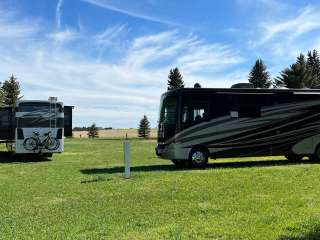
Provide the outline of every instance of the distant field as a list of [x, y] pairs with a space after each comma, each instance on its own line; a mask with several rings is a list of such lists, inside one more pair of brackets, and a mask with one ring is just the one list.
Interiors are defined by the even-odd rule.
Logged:
[[123, 156], [121, 140], [91, 139], [77, 139], [66, 139], [65, 153], [55, 155], [51, 161], [41, 161], [34, 159], [27, 161], [11, 159], [2, 155], [0, 162], [0, 239], [71, 239], [148, 239], [217, 239], [236, 240], [241, 239], [274, 240], [295, 240], [320, 239], [320, 164], [305, 160], [297, 163], [290, 163], [282, 157], [221, 159], [217, 161], [210, 161], [210, 165], [205, 169], [178, 169], [168, 161], [157, 159], [154, 153], [155, 142], [135, 139], [131, 141], [132, 180], [123, 180]]
[[[124, 138], [126, 135], [127, 134], [129, 138], [138, 138], [137, 129], [111, 129], [109, 130], [99, 130], [99, 137], [106, 138]], [[87, 131], [73, 131], [73, 136], [76, 138], [83, 138], [87, 138]], [[157, 136], [157, 129], [151, 129], [150, 136], [152, 138], [156, 138]]]

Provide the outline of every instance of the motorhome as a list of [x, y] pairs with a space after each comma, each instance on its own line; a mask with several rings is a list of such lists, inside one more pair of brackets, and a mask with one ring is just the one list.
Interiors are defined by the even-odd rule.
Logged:
[[57, 102], [56, 99], [51, 99], [47, 101], [31, 100], [18, 101], [15, 107], [4, 107], [0, 108], [0, 142], [6, 144], [7, 150], [14, 154], [18, 154], [41, 155], [51, 157], [53, 153], [60, 153], [64, 151], [64, 136], [72, 136], [72, 106], [64, 106], [62, 102]]
[[169, 91], [163, 94], [161, 98], [159, 123], [158, 128], [158, 143], [156, 149], [156, 153], [160, 158], [172, 160], [175, 165], [184, 165], [203, 166], [207, 164], [209, 158], [220, 158], [266, 156], [284, 155], [290, 160], [299, 160], [306, 156], [316, 160], [320, 160], [320, 90], [308, 89], [265, 89], [243, 88], [183, 88]]

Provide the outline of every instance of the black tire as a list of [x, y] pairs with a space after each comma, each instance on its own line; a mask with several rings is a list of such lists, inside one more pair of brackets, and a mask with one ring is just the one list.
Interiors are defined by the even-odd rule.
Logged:
[[38, 147], [38, 143], [36, 139], [32, 137], [28, 138], [26, 138], [23, 143], [24, 148], [29, 151], [33, 151], [37, 149]]
[[191, 165], [191, 166], [196, 167], [205, 167], [207, 165], [208, 161], [208, 155], [209, 155], [207, 150], [206, 149], [201, 147], [202, 148], [196, 148], [191, 150], [189, 157], [189, 161]]
[[286, 159], [293, 162], [301, 161], [303, 157], [302, 155], [294, 154], [287, 154], [289, 155], [285, 155]]
[[50, 158], [54, 155], [51, 153], [44, 153], [42, 156], [45, 158]]
[[310, 158], [310, 160], [320, 162], [320, 145], [318, 145], [316, 149], [314, 154], [308, 158]]
[[45, 147], [47, 149], [53, 151], [58, 149], [60, 145], [60, 142], [55, 138], [50, 137], [46, 142]]
[[183, 160], [171, 160], [174, 164], [175, 166], [180, 167], [186, 167], [188, 163], [187, 161]]

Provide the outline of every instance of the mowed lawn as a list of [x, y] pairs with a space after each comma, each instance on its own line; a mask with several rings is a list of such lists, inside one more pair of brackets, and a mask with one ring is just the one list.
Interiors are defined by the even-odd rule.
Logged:
[[170, 162], [157, 159], [154, 153], [155, 141], [131, 140], [132, 180], [123, 180], [123, 156], [121, 140], [111, 140], [67, 139], [65, 145], [65, 153], [55, 155], [51, 161], [32, 161], [12, 160], [2, 156], [0, 163], [0, 239], [320, 239], [320, 165], [306, 160], [299, 163], [290, 163], [282, 158], [235, 159], [212, 161], [207, 169], [180, 169], [173, 166]]

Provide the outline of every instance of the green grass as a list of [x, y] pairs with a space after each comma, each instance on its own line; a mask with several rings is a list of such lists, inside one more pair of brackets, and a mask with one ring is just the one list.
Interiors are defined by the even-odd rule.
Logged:
[[207, 169], [177, 169], [170, 162], [156, 158], [154, 152], [154, 143], [136, 140], [131, 140], [132, 170], [132, 180], [123, 180], [122, 140], [107, 140], [67, 139], [65, 145], [65, 153], [55, 155], [51, 161], [18, 161], [2, 158], [0, 162], [0, 239], [297, 239], [320, 239], [320, 165], [305, 161], [298, 163], [289, 163], [281, 158], [239, 159], [212, 161]]

